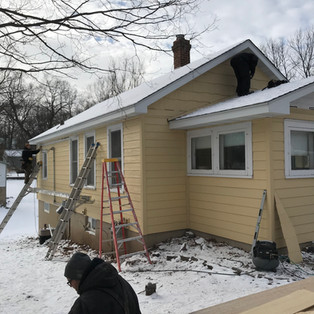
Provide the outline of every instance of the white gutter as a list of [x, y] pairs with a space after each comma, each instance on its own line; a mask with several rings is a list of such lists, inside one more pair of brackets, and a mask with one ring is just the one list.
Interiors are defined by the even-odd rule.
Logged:
[[254, 119], [267, 117], [271, 117], [281, 115], [285, 115], [290, 113], [290, 107], [288, 102], [282, 101], [277, 101], [275, 102], [267, 103], [262, 103], [244, 107], [232, 109], [225, 111], [216, 112], [188, 118], [169, 121], [169, 125], [170, 129], [186, 129], [197, 128], [206, 126], [211, 125], [249, 120]]

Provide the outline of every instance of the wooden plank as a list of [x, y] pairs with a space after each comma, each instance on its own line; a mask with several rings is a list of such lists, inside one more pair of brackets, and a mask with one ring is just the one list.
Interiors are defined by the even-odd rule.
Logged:
[[314, 305], [314, 293], [308, 290], [302, 289], [291, 293], [291, 294], [285, 296], [273, 301], [264, 304], [246, 311], [242, 312], [242, 314], [265, 314], [263, 313], [274, 314], [280, 313], [287, 314], [292, 314], [297, 313], [310, 307]]
[[[231, 314], [229, 313], [238, 314], [243, 313], [243, 312], [271, 301], [279, 299], [288, 295], [292, 295], [293, 292], [300, 290], [305, 289], [312, 292], [314, 291], [314, 278], [310, 276], [310, 278], [302, 280], [270, 289], [233, 300], [213, 306], [192, 313], [197, 314]], [[287, 301], [292, 303], [295, 298], [292, 298]], [[271, 312], [264, 311], [264, 313], [270, 314]], [[280, 311], [275, 313], [284, 313]]]
[[295, 230], [291, 222], [289, 217], [286, 212], [281, 202], [277, 193], [276, 191], [275, 194], [275, 198], [276, 206], [281, 225], [283, 234], [285, 239], [288, 251], [288, 255], [291, 261], [295, 262], [293, 263], [299, 263], [303, 261], [299, 245]]

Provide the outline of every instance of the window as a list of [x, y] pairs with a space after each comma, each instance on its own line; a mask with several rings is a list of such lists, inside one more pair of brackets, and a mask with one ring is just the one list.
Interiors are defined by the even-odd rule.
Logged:
[[[94, 133], [90, 133], [85, 135], [85, 156], [86, 156], [88, 151], [90, 148], [92, 144], [95, 144], [95, 137]], [[95, 186], [95, 159], [92, 165], [88, 177], [87, 175], [86, 185], [89, 186]]]
[[92, 234], [96, 234], [96, 228], [97, 220], [91, 217], [87, 217], [86, 226], [86, 231], [87, 231]]
[[[122, 125], [121, 124], [117, 125], [108, 127], [107, 131], [108, 147], [107, 152], [108, 158], [118, 158], [121, 170], [122, 172], [123, 170], [123, 158], [122, 154], [123, 150], [123, 146], [122, 137], [123, 139], [122, 132]], [[113, 184], [117, 181], [115, 177], [111, 177], [111, 184]], [[110, 167], [112, 167], [114, 163], [110, 163]], [[115, 169], [110, 168], [109, 171], [113, 171]]]
[[45, 202], [44, 203], [44, 212], [48, 213], [49, 215], [50, 211], [50, 204]]
[[48, 172], [47, 157], [47, 153], [46, 151], [42, 151], [42, 177], [43, 179], [47, 179]]
[[252, 176], [252, 163], [251, 122], [234, 125], [196, 130], [188, 132], [187, 140], [188, 154], [188, 173], [190, 174], [224, 176], [241, 176], [243, 177]]
[[212, 156], [211, 147], [211, 136], [209, 135], [207, 136], [203, 136], [192, 138], [191, 139], [191, 151], [192, 149], [191, 168], [193, 169], [212, 169], [212, 161], [211, 154]]
[[314, 122], [306, 121], [288, 120], [288, 118], [285, 122], [285, 171], [286, 177], [314, 177]]
[[74, 184], [78, 174], [78, 139], [76, 138], [70, 140], [70, 184]]
[[219, 168], [222, 170], [245, 170], [245, 132], [243, 131], [241, 132], [232, 133], [226, 134], [219, 134]]

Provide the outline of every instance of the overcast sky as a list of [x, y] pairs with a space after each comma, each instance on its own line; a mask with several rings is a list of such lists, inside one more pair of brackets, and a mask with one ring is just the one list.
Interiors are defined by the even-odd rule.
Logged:
[[[215, 28], [200, 37], [198, 42], [191, 41], [192, 48], [191, 53], [191, 62], [218, 50], [243, 40], [250, 39], [258, 46], [269, 38], [277, 39], [281, 37], [288, 38], [295, 33], [296, 30], [314, 25], [314, 0], [211, 0], [209, 1], [204, 1], [200, 9], [199, 15], [195, 17], [195, 27], [201, 27], [216, 18]], [[152, 78], [158, 76], [173, 70], [173, 59], [171, 54], [167, 55], [163, 53], [153, 54], [149, 51], [145, 51], [141, 54], [146, 59], [146, 78]], [[100, 58], [106, 59], [108, 55], [118, 55], [117, 47], [114, 47], [112, 52], [99, 52]], [[178, 27], [178, 33], [185, 33], [185, 26]], [[120, 47], [119, 52], [127, 51], [128, 47]], [[85, 77], [84, 85], [93, 78]], [[170, 46], [175, 39], [175, 35], [173, 39], [168, 41]], [[78, 85], [82, 85], [81, 79]], [[186, 39], [191, 39], [187, 35]]]

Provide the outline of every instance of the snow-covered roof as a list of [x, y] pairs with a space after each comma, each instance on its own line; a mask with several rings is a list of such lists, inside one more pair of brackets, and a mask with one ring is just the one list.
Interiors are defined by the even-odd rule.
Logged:
[[38, 144], [64, 137], [92, 128], [119, 120], [141, 114], [146, 113], [148, 106], [187, 83], [230, 58], [237, 53], [244, 51], [250, 51], [259, 57], [259, 66], [270, 78], [279, 79], [286, 79], [280, 72], [262, 53], [249, 39], [229, 47], [194, 62], [188, 64], [149, 82], [145, 82], [137, 87], [105, 101], [97, 104], [83, 112], [48, 130], [35, 137], [30, 140], [31, 144]]
[[200, 109], [191, 113], [174, 119], [169, 122], [170, 128], [175, 129], [186, 129], [230, 122], [247, 120], [257, 118], [286, 114], [290, 114], [290, 107], [297, 107], [305, 109], [314, 109], [314, 76], [309, 78], [282, 84], [278, 86], [255, 92], [251, 94], [231, 99], [206, 107]]

